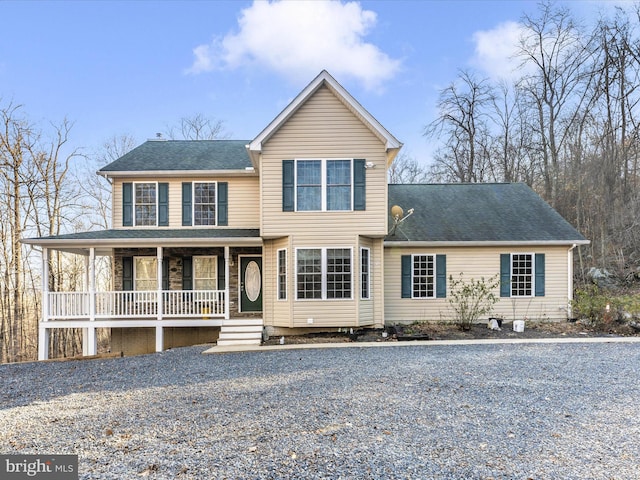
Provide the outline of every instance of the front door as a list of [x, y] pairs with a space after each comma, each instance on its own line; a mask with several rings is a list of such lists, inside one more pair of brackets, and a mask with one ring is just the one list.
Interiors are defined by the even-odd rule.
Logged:
[[239, 274], [240, 292], [240, 312], [262, 312], [262, 258], [258, 256], [242, 256], [240, 259], [240, 270]]

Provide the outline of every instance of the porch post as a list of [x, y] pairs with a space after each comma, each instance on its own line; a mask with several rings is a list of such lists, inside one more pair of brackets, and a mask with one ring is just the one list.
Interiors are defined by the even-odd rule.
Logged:
[[[162, 287], [163, 273], [163, 247], [159, 246], [157, 248], [157, 318], [158, 322], [162, 321], [163, 317], [163, 292]], [[163, 326], [159, 323], [156, 326], [156, 352], [163, 352]]]
[[49, 317], [49, 294], [48, 290], [49, 268], [49, 249], [43, 246], [42, 253], [42, 298], [41, 303], [42, 313], [42, 317], [39, 323], [38, 360], [47, 360], [49, 357], [49, 330], [45, 327]]
[[[88, 282], [89, 298], [89, 321], [91, 322], [95, 321], [96, 301], [95, 262], [95, 248], [91, 246], [89, 256]], [[96, 332], [95, 327], [91, 326], [83, 329], [83, 356], [92, 356], [97, 354], [97, 343]]]
[[229, 246], [224, 246], [225, 270], [225, 314], [224, 318], [229, 320], [230, 316], [230, 263], [230, 250]]

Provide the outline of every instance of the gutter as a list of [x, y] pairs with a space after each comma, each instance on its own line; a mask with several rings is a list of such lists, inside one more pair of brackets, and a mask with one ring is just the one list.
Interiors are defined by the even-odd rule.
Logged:
[[590, 244], [590, 240], [568, 240], [564, 241], [554, 240], [541, 240], [537, 241], [533, 240], [519, 241], [407, 241], [390, 241], [384, 240], [384, 247], [481, 247], [504, 246], [571, 246], [586, 245]]

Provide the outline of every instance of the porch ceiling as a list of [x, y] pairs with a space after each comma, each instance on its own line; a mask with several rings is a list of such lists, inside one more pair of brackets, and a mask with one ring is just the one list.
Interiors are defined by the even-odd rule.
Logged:
[[168, 229], [157, 228], [151, 229], [135, 229], [114, 229], [68, 234], [46, 237], [22, 239], [21, 242], [25, 244], [80, 254], [88, 254], [89, 248], [95, 248], [98, 254], [110, 254], [112, 248], [135, 247], [186, 247], [233, 246], [262, 246], [262, 240], [259, 229], [198, 228]]

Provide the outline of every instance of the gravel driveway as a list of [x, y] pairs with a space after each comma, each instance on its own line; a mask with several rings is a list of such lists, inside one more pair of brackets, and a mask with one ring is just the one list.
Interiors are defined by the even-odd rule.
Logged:
[[397, 348], [343, 348], [200, 355], [207, 347], [191, 347], [137, 357], [0, 366], [0, 454], [79, 454], [80, 479], [176, 478], [181, 479], [294, 479], [303, 478], [356, 479], [640, 479], [640, 344], [602, 344], [421, 346]]

